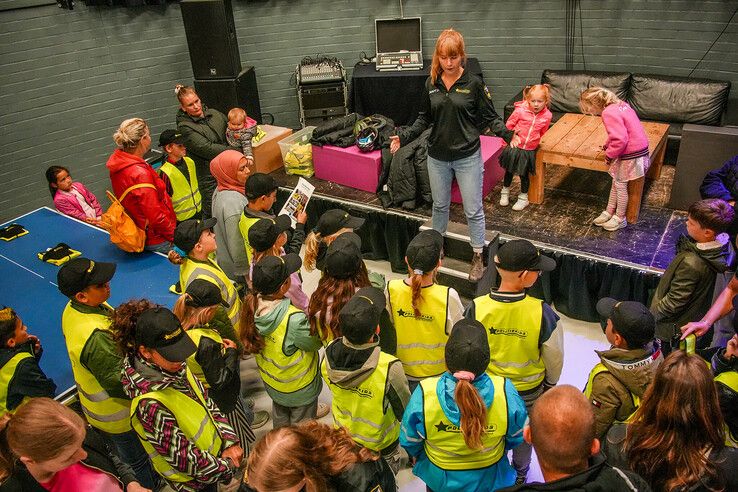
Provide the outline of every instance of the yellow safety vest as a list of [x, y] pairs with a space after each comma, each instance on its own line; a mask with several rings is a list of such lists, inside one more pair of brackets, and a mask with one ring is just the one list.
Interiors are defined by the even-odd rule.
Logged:
[[329, 328], [324, 329], [320, 321], [316, 318], [316, 324], [318, 335], [324, 347], [326, 347], [334, 340], [333, 333]]
[[[715, 377], [715, 382], [722, 384], [730, 389], [734, 392], [738, 393], [738, 372], [734, 371], [727, 371], [720, 374]], [[726, 435], [725, 445], [733, 448], [738, 448], [738, 436], [734, 436], [730, 431], [726, 423], [725, 426], [725, 437]]]
[[142, 445], [150, 458], [155, 470], [168, 481], [181, 483], [196, 480], [193, 477], [173, 468], [164, 456], [157, 452], [145, 436], [145, 432], [136, 412], [141, 399], [152, 399], [157, 401], [167, 408], [174, 416], [177, 426], [188, 439], [200, 450], [219, 457], [223, 445], [222, 440], [215, 422], [207, 409], [206, 400], [196, 381], [195, 377], [190, 370], [186, 368], [186, 378], [189, 385], [197, 397], [197, 401], [185, 394], [174, 389], [170, 388], [149, 392], [138, 396], [133, 399], [130, 411], [130, 423], [137, 433]]
[[426, 454], [432, 463], [443, 470], [469, 470], [489, 467], [497, 462], [504, 456], [505, 440], [508, 425], [507, 416], [507, 400], [504, 388], [505, 379], [500, 376], [490, 376], [494, 389], [494, 399], [487, 411], [487, 426], [482, 438], [482, 448], [473, 450], [466, 445], [460, 428], [452, 424], [445, 414], [438, 400], [436, 390], [440, 377], [428, 378], [420, 382], [423, 393], [423, 407], [425, 426], [427, 434], [424, 444]]
[[448, 339], [446, 329], [448, 310], [449, 287], [436, 284], [423, 288], [420, 315], [416, 317], [412, 304], [412, 289], [401, 278], [388, 282], [388, 288], [393, 320], [397, 336], [397, 356], [402, 362], [406, 375], [417, 379], [444, 374], [446, 369], [445, 360], [445, 346]]
[[[596, 364], [590, 373], [584, 392], [586, 398], [590, 399], [592, 394], [592, 387], [594, 378], [599, 374], [609, 371], [605, 365], [601, 363]], [[641, 400], [639, 396], [629, 391], [635, 410], [624, 420], [620, 421], [616, 421], [616, 423], [627, 423], [631, 422], [636, 412], [640, 405]]]
[[264, 336], [265, 346], [261, 352], [255, 355], [255, 359], [264, 383], [280, 393], [293, 393], [308, 386], [316, 377], [318, 369], [318, 357], [317, 352], [307, 352], [297, 348], [293, 354], [286, 354], [283, 349], [290, 317], [296, 314], [304, 314], [302, 311], [290, 304], [287, 312], [275, 330]]
[[[186, 331], [186, 332], [193, 341], [195, 346], [199, 348], [200, 341], [203, 337], [212, 339], [213, 340], [222, 346], [223, 340], [219, 333], [215, 330], [206, 326], [201, 326], [203, 327], [192, 328]], [[210, 388], [209, 384], [206, 380], [203, 369], [196, 360], [196, 353], [189, 356], [186, 362], [189, 369], [197, 378], [205, 388]]]
[[[80, 312], [72, 306], [70, 301], [66, 306], [62, 316], [62, 329], [74, 376], [82, 409], [90, 425], [100, 430], [113, 434], [125, 433], [131, 429], [129, 418], [130, 400], [112, 397], [102, 387], [94, 375], [82, 365], [80, 359], [83, 348], [94, 331], [100, 330], [109, 332], [110, 319], [104, 314]], [[111, 309], [109, 305], [104, 305]]]
[[239, 222], [239, 229], [241, 233], [243, 239], [248, 261], [250, 265], [252, 262], [252, 248], [249, 241], [248, 236], [248, 230], [261, 218], [255, 218], [246, 216], [245, 213], [242, 212]]
[[487, 372], [492, 375], [497, 375], [510, 379], [519, 392], [535, 388], [543, 382], [545, 375], [545, 368], [538, 345], [540, 336], [542, 313], [542, 300], [527, 296], [522, 300], [511, 303], [502, 302], [492, 299], [488, 294], [474, 299], [476, 318], [487, 329], [490, 348], [490, 361]]
[[[12, 413], [17, 409], [9, 410], [7, 407], [7, 398], [9, 385], [15, 375], [15, 371], [22, 360], [33, 357], [31, 353], [25, 351], [14, 354], [0, 369], [0, 417], [6, 413]], [[27, 399], [27, 396], [23, 401], [24, 403]]]
[[220, 289], [222, 298], [229, 304], [227, 311], [228, 316], [237, 334], [240, 334], [240, 326], [239, 322], [241, 307], [241, 300], [237, 290], [232, 281], [226, 275], [220, 267], [211, 259], [204, 261], [194, 260], [188, 257], [180, 267], [180, 284], [184, 292], [190, 283], [196, 279], [204, 279], [214, 284]]
[[195, 164], [189, 157], [183, 157], [187, 167], [189, 181], [181, 171], [173, 164], [167, 161], [160, 167], [159, 172], [167, 175], [172, 187], [173, 193], [171, 198], [177, 221], [180, 222], [192, 217], [201, 210], [201, 196], [199, 190], [199, 186], [195, 171]]
[[[335, 427], [345, 427], [356, 442], [369, 449], [376, 451], [381, 451], [389, 446], [399, 438], [401, 416], [396, 416], [385, 396], [385, 390], [388, 384], [388, 374], [390, 364], [398, 359], [381, 351], [379, 361], [372, 375], [355, 387], [343, 387], [331, 382], [328, 376], [327, 365], [325, 357], [321, 364], [321, 372], [333, 395], [332, 404], [332, 410]], [[339, 339], [334, 343], [344, 343]]]

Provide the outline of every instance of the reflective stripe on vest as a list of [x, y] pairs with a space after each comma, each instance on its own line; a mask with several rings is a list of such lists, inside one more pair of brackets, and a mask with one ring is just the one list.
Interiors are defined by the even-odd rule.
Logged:
[[[332, 404], [332, 411], [336, 427], [345, 427], [356, 442], [374, 451], [380, 451], [388, 447], [399, 438], [400, 430], [399, 417], [395, 415], [389, 402], [385, 397], [385, 390], [388, 384], [388, 375], [390, 364], [399, 359], [380, 351], [379, 361], [372, 374], [357, 386], [353, 387], [342, 387], [332, 382], [328, 377], [327, 364], [325, 357], [321, 364], [321, 373], [333, 395]], [[334, 343], [344, 343], [339, 339]]]
[[[735, 393], [738, 393], [738, 372], [732, 370], [721, 373], [715, 377], [715, 382], [724, 385]], [[738, 448], [738, 436], [734, 436], [726, 424], [725, 425], [725, 437], [726, 435], [725, 445], [733, 448]]]
[[0, 416], [1, 416], [8, 412], [13, 413], [16, 409], [10, 410], [7, 407], [7, 400], [9, 385], [15, 375], [15, 371], [22, 360], [33, 357], [33, 355], [26, 351], [15, 353], [0, 369]]
[[293, 393], [308, 386], [316, 377], [318, 369], [318, 357], [317, 352], [308, 352], [298, 349], [290, 355], [284, 353], [283, 349], [290, 317], [295, 314], [304, 314], [302, 311], [290, 304], [287, 312], [280, 322], [276, 329], [269, 334], [263, 336], [266, 345], [261, 352], [254, 356], [264, 383], [280, 393]]
[[507, 418], [507, 401], [504, 388], [505, 378], [491, 375], [494, 391], [494, 399], [487, 411], [487, 426], [482, 438], [482, 448], [475, 450], [469, 448], [465, 442], [460, 428], [452, 424], [441, 408], [437, 394], [437, 388], [440, 378], [429, 378], [420, 382], [423, 394], [423, 407], [425, 426], [427, 435], [423, 446], [430, 461], [443, 470], [469, 470], [489, 467], [497, 462], [504, 456], [505, 440], [508, 425]]
[[539, 345], [542, 315], [542, 300], [528, 296], [517, 302], [503, 302], [495, 300], [488, 295], [474, 299], [476, 318], [487, 329], [490, 348], [490, 363], [486, 372], [510, 379], [518, 391], [530, 390], [540, 385], [545, 377], [545, 369]]
[[261, 218], [255, 218], [246, 216], [245, 213], [242, 212], [239, 222], [239, 229], [243, 238], [244, 244], [249, 264], [253, 263], [252, 262], [252, 258], [253, 254], [248, 237], [248, 230]]
[[104, 314], [80, 312], [72, 306], [70, 301], [66, 306], [62, 316], [62, 330], [64, 335], [82, 410], [90, 424], [97, 429], [113, 434], [119, 434], [131, 430], [129, 418], [130, 400], [112, 397], [102, 387], [95, 376], [86, 368], [82, 365], [80, 359], [83, 348], [94, 331], [100, 330], [109, 332], [110, 319]]
[[[186, 332], [193, 341], [195, 345], [199, 349], [200, 340], [204, 337], [211, 339], [216, 342], [222, 347], [223, 341], [219, 333], [214, 329], [207, 327], [200, 327], [187, 330]], [[196, 359], [197, 352], [189, 357], [186, 362], [189, 369], [202, 384], [206, 388], [210, 388], [210, 386], [206, 379], [202, 368]], [[224, 348], [220, 351], [224, 352]]]
[[187, 258], [184, 263], [180, 266], [180, 284], [184, 290], [193, 281], [199, 278], [204, 279], [214, 284], [220, 289], [222, 298], [229, 304], [227, 311], [228, 316], [237, 334], [241, 333], [239, 322], [241, 307], [241, 301], [238, 292], [233, 283], [216, 263], [211, 259], [204, 261], [198, 261]]
[[157, 452], [145, 436], [145, 432], [136, 412], [139, 402], [143, 399], [152, 399], [157, 401], [167, 408], [174, 416], [178, 428], [195, 447], [214, 456], [219, 456], [222, 448], [222, 440], [217, 427], [207, 408], [205, 398], [198, 385], [195, 377], [190, 370], [186, 368], [186, 378], [189, 385], [197, 397], [197, 401], [183, 393], [171, 388], [150, 392], [140, 395], [133, 399], [130, 411], [130, 421], [133, 428], [137, 433], [140, 441], [151, 460], [155, 470], [162, 476], [172, 482], [188, 482], [196, 479], [195, 478], [173, 468], [166, 458]]
[[450, 288], [436, 284], [422, 288], [422, 297], [420, 303], [420, 315], [416, 317], [412, 304], [412, 288], [401, 279], [388, 282], [388, 288], [393, 320], [397, 336], [397, 356], [402, 362], [405, 373], [414, 378], [421, 378], [441, 375], [446, 371], [445, 358], [445, 346], [448, 339], [446, 332]]
[[[591, 399], [593, 380], [599, 374], [609, 371], [605, 365], [601, 363], [596, 364], [590, 373], [584, 392], [584, 394], [587, 399]], [[629, 391], [631, 397], [634, 410], [625, 420], [616, 420], [615, 423], [626, 423], [631, 422], [639, 406], [641, 401], [639, 396]]]
[[171, 199], [178, 223], [192, 217], [201, 210], [201, 196], [199, 190], [199, 186], [195, 171], [195, 164], [189, 157], [183, 157], [187, 167], [189, 179], [173, 164], [167, 161], [161, 167], [159, 171], [167, 175], [171, 184], [173, 192]]

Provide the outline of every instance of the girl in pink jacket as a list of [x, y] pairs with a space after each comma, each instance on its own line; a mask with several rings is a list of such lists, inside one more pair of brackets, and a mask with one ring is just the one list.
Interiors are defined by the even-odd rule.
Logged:
[[507, 206], [509, 202], [509, 188], [515, 175], [520, 177], [521, 192], [512, 208], [517, 211], [523, 210], [528, 204], [529, 174], [535, 174], [535, 152], [544, 133], [548, 130], [552, 117], [548, 107], [550, 101], [549, 84], [526, 86], [523, 92], [523, 100], [515, 103], [515, 109], [506, 122], [506, 126], [509, 130], [513, 130], [518, 138], [513, 140], [509, 146], [505, 147], [500, 157], [500, 163], [505, 172], [500, 201], [500, 206]]
[[46, 176], [54, 203], [58, 211], [64, 214], [92, 224], [98, 224], [101, 216], [103, 212], [97, 198], [81, 183], [77, 182], [73, 182], [68, 169], [61, 166], [51, 166], [46, 171]]
[[606, 162], [609, 166], [609, 173], [613, 179], [607, 207], [592, 223], [610, 231], [614, 231], [626, 227], [626, 211], [628, 199], [627, 182], [644, 176], [649, 166], [649, 142], [645, 131], [635, 111], [625, 102], [620, 100], [612, 91], [599, 87], [592, 87], [582, 92], [580, 99], [580, 108], [584, 114], [601, 115], [608, 137], [603, 147]]

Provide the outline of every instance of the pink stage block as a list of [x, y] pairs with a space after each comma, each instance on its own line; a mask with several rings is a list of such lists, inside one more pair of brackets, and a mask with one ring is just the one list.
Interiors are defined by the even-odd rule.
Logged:
[[[483, 197], [486, 197], [500, 180], [504, 177], [504, 171], [500, 166], [499, 161], [499, 157], [505, 145], [502, 138], [483, 135], [480, 137], [481, 143], [481, 152], [484, 165], [483, 190]], [[451, 190], [451, 201], [454, 203], [462, 203], [462, 197], [458, 185], [454, 179]]]
[[315, 173], [315, 177], [369, 192], [376, 192], [381, 170], [381, 152], [377, 150], [366, 153], [360, 151], [355, 145], [345, 148], [327, 145], [322, 147], [313, 144], [313, 162]]

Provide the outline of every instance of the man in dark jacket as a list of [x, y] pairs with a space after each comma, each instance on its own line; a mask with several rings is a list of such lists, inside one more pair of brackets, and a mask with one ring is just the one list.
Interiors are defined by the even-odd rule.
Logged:
[[651, 303], [651, 309], [656, 319], [656, 337], [662, 340], [662, 349], [668, 354], [670, 341], [680, 327], [689, 321], [701, 319], [710, 308], [713, 298], [716, 275], [723, 273], [732, 267], [734, 252], [728, 236], [725, 232], [733, 220], [734, 212], [728, 203], [720, 199], [707, 199], [696, 202], [690, 206], [686, 223], [687, 235], [680, 238], [677, 244], [676, 255], [667, 268], [660, 280]]
[[[734, 208], [738, 197], [738, 155], [737, 155], [725, 162], [721, 168], [713, 170], [707, 173], [700, 187], [700, 194], [703, 199], [712, 198], [719, 198], [726, 201]], [[738, 214], [734, 214], [734, 219], [728, 230], [731, 239], [735, 238], [738, 231]]]
[[642, 478], [635, 474], [610, 466], [600, 452], [600, 441], [594, 437], [595, 428], [592, 406], [578, 389], [568, 385], [560, 385], [544, 393], [535, 403], [529, 416], [529, 425], [524, 428], [524, 439], [533, 446], [538, 457], [545, 483], [535, 483], [523, 484], [504, 489], [500, 492], [537, 491], [587, 491], [610, 492], [650, 492], [651, 488]]
[[210, 161], [216, 156], [225, 150], [232, 149], [240, 151], [241, 149], [228, 146], [225, 136], [227, 125], [227, 117], [218, 110], [204, 107], [194, 89], [186, 90], [182, 88], [178, 94], [181, 106], [176, 115], [177, 130], [183, 135], [183, 143], [187, 149], [189, 155], [194, 162], [202, 201], [202, 219], [209, 218], [212, 214], [211, 208], [212, 196], [216, 186], [216, 182], [210, 172]]

